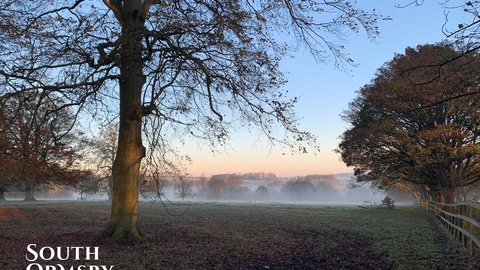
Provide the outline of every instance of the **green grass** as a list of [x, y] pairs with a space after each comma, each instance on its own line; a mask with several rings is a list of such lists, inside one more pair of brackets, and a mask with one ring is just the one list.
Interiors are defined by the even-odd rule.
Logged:
[[[333, 206], [278, 204], [220, 203], [193, 203], [179, 206], [167, 205], [167, 211], [161, 204], [141, 203], [140, 208], [142, 227], [149, 237], [137, 243], [120, 243], [100, 242], [95, 239], [107, 223], [109, 216], [109, 204], [104, 202], [38, 202], [34, 203], [10, 202], [0, 204], [0, 241], [4, 250], [0, 255], [0, 269], [24, 269], [28, 263], [25, 259], [26, 246], [32, 242], [40, 246], [98, 246], [100, 250], [100, 261], [94, 264], [115, 265], [114, 269], [335, 269], [473, 269], [480, 266], [458, 243], [449, 238], [432, 213], [417, 207], [398, 207], [394, 210], [371, 206], [366, 209], [353, 206]], [[82, 261], [69, 261], [70, 265], [79, 265]]]

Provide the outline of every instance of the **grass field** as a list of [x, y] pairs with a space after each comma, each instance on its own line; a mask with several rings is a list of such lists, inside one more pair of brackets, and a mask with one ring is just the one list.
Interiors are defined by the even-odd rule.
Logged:
[[442, 229], [433, 214], [418, 207], [398, 207], [394, 210], [379, 207], [331, 206], [279, 204], [265, 204], [193, 203], [180, 206], [154, 204], [143, 202], [140, 207], [142, 229], [148, 234], [148, 239], [135, 243], [111, 243], [94, 239], [108, 222], [110, 205], [106, 202], [49, 202], [39, 201], [34, 203], [8, 202], [0, 204], [0, 269], [25, 269], [29, 263], [25, 258], [28, 244], [36, 244], [37, 250], [44, 246], [55, 247], [99, 247], [99, 261], [75, 261], [73, 257], [66, 261], [36, 261], [43, 265], [61, 264], [65, 266], [92, 265], [114, 265], [113, 269], [143, 270], [152, 269], [480, 269], [479, 257], [473, 257]]

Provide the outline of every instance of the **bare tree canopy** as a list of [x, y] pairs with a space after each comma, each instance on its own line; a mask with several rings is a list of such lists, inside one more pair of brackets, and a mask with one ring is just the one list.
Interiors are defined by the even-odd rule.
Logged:
[[[118, 100], [119, 132], [117, 155], [113, 167], [114, 189], [111, 220], [103, 235], [107, 238], [128, 240], [141, 238], [143, 234], [137, 222], [138, 210], [138, 183], [140, 163], [144, 156], [166, 158], [177, 150], [168, 144], [169, 134], [177, 137], [181, 134], [206, 140], [213, 148], [225, 145], [232, 128], [260, 129], [272, 142], [281, 142], [294, 151], [306, 152], [308, 146], [318, 148], [314, 135], [298, 129], [298, 122], [293, 110], [297, 98], [289, 96], [283, 88], [286, 79], [279, 69], [279, 61], [290, 52], [299, 48], [306, 48], [317, 61], [333, 60], [340, 68], [353, 62], [344, 51], [344, 31], [365, 32], [371, 40], [378, 36], [377, 21], [388, 18], [357, 8], [354, 2], [340, 0], [330, 1], [295, 0], [241, 1], [221, 0], [209, 1], [183, 0], [161, 1], [157, 0], [37, 1], [7, 0], [0, 3], [0, 79], [1, 103], [20, 92], [37, 91], [56, 94], [67, 101], [62, 107], [71, 106], [78, 110], [86, 109], [92, 113], [111, 105], [111, 100]], [[279, 126], [286, 131], [285, 135], [277, 136], [275, 129]], [[148, 143], [148, 153], [142, 142], [142, 131]], [[172, 164], [167, 161], [161, 165], [168, 168]]]

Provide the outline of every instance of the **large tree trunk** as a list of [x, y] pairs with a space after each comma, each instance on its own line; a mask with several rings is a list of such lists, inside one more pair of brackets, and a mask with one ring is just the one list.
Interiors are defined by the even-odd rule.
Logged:
[[445, 201], [444, 202], [448, 204], [454, 204], [455, 202], [455, 193], [453, 188], [445, 188], [443, 191], [443, 195], [445, 199]]
[[433, 201], [444, 203], [445, 201], [444, 195], [441, 191], [434, 187], [431, 187], [430, 190], [430, 195]]
[[447, 188], [441, 187], [430, 187], [430, 194], [432, 198], [433, 201], [435, 201], [443, 203], [451, 204], [455, 203], [455, 198], [454, 189]]
[[142, 41], [143, 21], [138, 11], [143, 9], [140, 0], [125, 1], [122, 9], [123, 17], [121, 44], [120, 83], [120, 121], [117, 153], [113, 166], [113, 195], [110, 222], [100, 237], [113, 240], [128, 241], [141, 239], [144, 235], [140, 229], [138, 218], [139, 211], [138, 199], [140, 162], [145, 155], [145, 149], [142, 144], [141, 129], [142, 125], [143, 107], [141, 103], [141, 93], [145, 80], [143, 74]]
[[28, 181], [27, 180], [26, 187], [26, 195], [24, 201], [35, 201], [34, 194], [35, 189], [34, 185], [33, 185]]
[[0, 188], [0, 201], [6, 201], [5, 196], [6, 189], [4, 188]]
[[421, 184], [419, 188], [420, 190], [420, 199], [427, 200], [431, 200], [431, 196], [429, 194], [426, 186], [422, 185]]

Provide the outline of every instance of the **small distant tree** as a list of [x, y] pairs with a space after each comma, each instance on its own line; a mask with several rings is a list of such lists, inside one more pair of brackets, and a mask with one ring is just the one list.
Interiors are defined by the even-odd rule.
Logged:
[[195, 183], [196, 189], [196, 196], [204, 199], [208, 197], [208, 193], [207, 195], [208, 189], [208, 181], [207, 176], [206, 178], [204, 174], [202, 174]]
[[243, 179], [259, 181], [273, 181], [278, 180], [277, 176], [274, 173], [270, 172], [266, 173], [264, 172], [260, 172], [252, 173], [254, 172], [250, 172], [248, 173], [242, 174], [241, 177]]
[[242, 186], [243, 182], [239, 175], [235, 174], [231, 174], [229, 175], [228, 175], [225, 182], [229, 185], [235, 188]]
[[165, 191], [169, 185], [168, 179], [160, 172], [156, 171], [149, 174], [142, 174], [140, 177], [141, 183], [139, 189], [141, 194], [143, 198], [151, 199], [152, 200], [156, 200], [161, 198], [161, 196], [165, 196]]
[[10, 181], [6, 180], [0, 180], [0, 201], [5, 201], [5, 192], [7, 192], [12, 185], [12, 183]]
[[79, 178], [73, 186], [73, 189], [79, 193], [80, 195], [80, 199], [83, 200], [83, 194], [86, 193], [92, 193], [94, 194], [99, 192], [100, 188], [100, 183], [103, 179], [101, 178], [97, 176], [97, 177], [90, 171], [84, 171], [80, 177], [80, 174], [78, 178]]
[[269, 193], [267, 187], [266, 187], [262, 185], [260, 186], [258, 186], [254, 194], [254, 198], [257, 200], [268, 200], [269, 198]]
[[391, 198], [387, 196], [382, 200], [382, 206], [386, 206], [387, 208], [394, 209], [395, 207], [395, 200], [394, 200]]
[[284, 189], [290, 198], [296, 200], [306, 200], [317, 199], [318, 197], [318, 192], [315, 186], [311, 183], [307, 181], [292, 181], [287, 183]]
[[226, 187], [226, 198], [233, 200], [245, 200], [249, 192], [251, 192], [247, 187], [243, 186], [243, 181], [239, 175], [235, 174], [231, 174], [226, 177], [225, 181]]
[[192, 181], [188, 181], [184, 179], [180, 178], [179, 182], [174, 185], [174, 191], [177, 198], [181, 198], [183, 201], [188, 197], [192, 197], [195, 195], [193, 189], [194, 189], [194, 185]]
[[118, 122], [113, 122], [108, 124], [103, 127], [100, 132], [99, 138], [94, 141], [95, 157], [99, 171], [103, 176], [103, 180], [101, 184], [101, 188], [108, 196], [109, 200], [111, 200], [113, 195], [113, 183], [112, 168], [115, 158], [117, 150], [118, 130]]
[[326, 182], [319, 182], [316, 186], [316, 188], [321, 199], [331, 199], [337, 197], [337, 199], [340, 195], [340, 192], [336, 189], [330, 184]]
[[212, 177], [208, 182], [207, 184], [208, 188], [207, 193], [208, 195], [208, 199], [225, 199], [226, 197], [226, 184], [225, 179], [220, 178], [216, 177]]
[[248, 187], [242, 186], [235, 187], [230, 185], [227, 185], [226, 188], [226, 195], [225, 197], [230, 200], [243, 200], [247, 199], [250, 194], [251, 196], [251, 191]]

